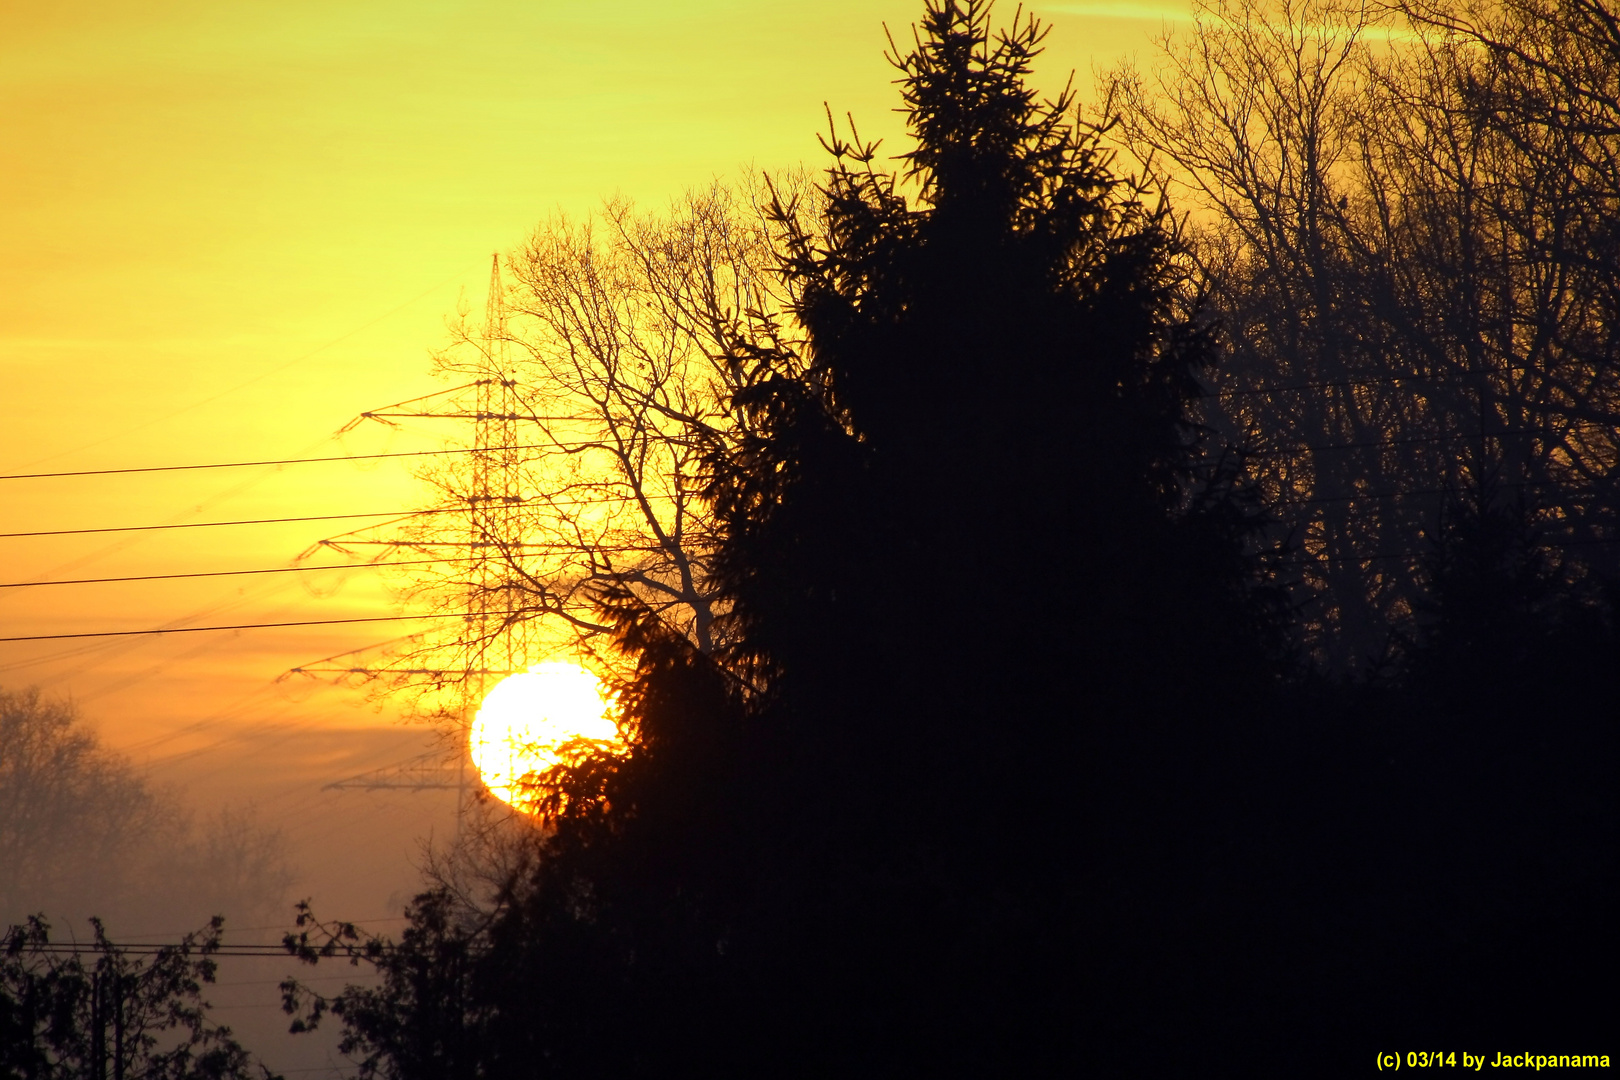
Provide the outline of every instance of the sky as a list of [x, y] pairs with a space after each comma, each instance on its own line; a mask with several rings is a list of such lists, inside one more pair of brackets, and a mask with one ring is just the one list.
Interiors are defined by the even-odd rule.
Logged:
[[[96, 0], [62, 5], [0, 0], [0, 476], [441, 449], [453, 433], [428, 427], [341, 429], [360, 412], [442, 389], [429, 364], [457, 307], [482, 308], [492, 253], [510, 251], [551, 214], [582, 215], [614, 193], [653, 208], [713, 178], [819, 162], [825, 110], [854, 114], [864, 135], [904, 149], [883, 25], [904, 43], [921, 4], [871, 0], [792, 5], [775, 0], [264, 0]], [[401, 722], [401, 703], [284, 672], [396, 636], [407, 623], [364, 623], [145, 636], [0, 642], [0, 688], [34, 685], [73, 701], [106, 743], [207, 809], [250, 804], [287, 836], [301, 875], [296, 891], [339, 918], [394, 919], [415, 881], [421, 839], [454, 831], [454, 799], [444, 794], [323, 790], [327, 784], [433, 751], [433, 731]], [[0, 584], [284, 567], [315, 541], [355, 526], [344, 520], [64, 535], [59, 531], [403, 511], [429, 501], [405, 459], [0, 481], [0, 533], [59, 533], [0, 538]], [[411, 612], [373, 571], [353, 570], [0, 589], [0, 638], [386, 616]], [[1052, 27], [1038, 81], [1054, 93], [1071, 72], [1084, 98], [1095, 69], [1143, 53], [1183, 3], [1032, 5]]]

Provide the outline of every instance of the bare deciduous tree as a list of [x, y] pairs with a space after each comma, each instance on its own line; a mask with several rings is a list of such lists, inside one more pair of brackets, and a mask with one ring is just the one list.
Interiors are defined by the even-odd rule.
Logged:
[[1584, 0], [1549, 4], [1520, 0], [1490, 11], [1414, 3], [1398, 10], [1332, 0], [1214, 0], [1201, 6], [1190, 37], [1165, 36], [1156, 77], [1125, 67], [1105, 81], [1126, 145], [1147, 157], [1192, 199], [1189, 229], [1230, 349], [1208, 413], [1213, 425], [1254, 450], [1252, 462], [1281, 522], [1299, 542], [1304, 582], [1320, 597], [1306, 621], [1318, 658], [1343, 668], [1374, 652], [1413, 608], [1424, 536], [1458, 488], [1492, 482], [1535, 505], [1552, 541], [1585, 559], [1615, 537], [1614, 473], [1620, 393], [1615, 361], [1615, 171], [1620, 135], [1613, 109], [1617, 62], [1610, 19]]
[[[437, 513], [415, 516], [381, 539], [383, 549], [443, 560], [432, 573], [413, 576], [405, 591], [439, 607], [471, 609], [466, 622], [449, 633], [413, 639], [378, 671], [408, 685], [445, 687], [474, 670], [510, 670], [556, 649], [590, 649], [605, 630], [595, 611], [596, 589], [610, 582], [627, 586], [666, 622], [707, 652], [716, 646], [716, 614], [707, 568], [713, 526], [702, 496], [706, 450], [735, 436], [745, 419], [732, 402], [748, 356], [763, 349], [792, 358], [765, 214], [769, 186], [789, 202], [811, 189], [791, 174], [743, 188], [717, 183], [676, 201], [666, 214], [648, 214], [617, 198], [584, 223], [554, 218], [505, 262], [504, 287], [481, 321], [464, 310], [452, 326], [453, 342], [436, 357], [437, 370], [459, 384], [427, 409], [382, 409], [365, 415], [381, 422], [428, 414], [463, 421], [467, 458], [423, 475], [438, 495]], [[380, 541], [374, 529], [324, 541], [336, 548]]]

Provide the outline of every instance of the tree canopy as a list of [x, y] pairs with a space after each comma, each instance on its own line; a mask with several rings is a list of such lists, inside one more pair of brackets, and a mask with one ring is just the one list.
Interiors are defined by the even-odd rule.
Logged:
[[215, 917], [204, 929], [154, 951], [125, 951], [109, 940], [99, 921], [93, 921], [94, 943], [70, 946], [51, 941], [49, 924], [35, 917], [8, 929], [0, 940], [0, 1075], [10, 1080], [83, 1080], [280, 1080], [236, 1042], [230, 1029], [211, 1020], [202, 988], [214, 982], [223, 920]]

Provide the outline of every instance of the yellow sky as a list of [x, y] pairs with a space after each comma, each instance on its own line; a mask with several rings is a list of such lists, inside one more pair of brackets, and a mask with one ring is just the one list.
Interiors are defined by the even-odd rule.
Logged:
[[[422, 449], [440, 445], [430, 429], [330, 436], [359, 412], [441, 388], [427, 366], [459, 297], [481, 306], [492, 251], [511, 249], [555, 210], [579, 214], [616, 191], [649, 206], [736, 169], [818, 165], [824, 101], [901, 149], [882, 23], [906, 41], [917, 0], [697, 0], [92, 0], [71, 4], [0, 0], [0, 474]], [[362, 804], [313, 799], [322, 783], [426, 749], [421, 732], [382, 734], [396, 713], [353, 690], [274, 678], [293, 666], [402, 632], [384, 624], [109, 639], [0, 643], [0, 685], [74, 695], [109, 742], [214, 800], [259, 799], [301, 844], [334, 839], [329, 822]], [[423, 501], [407, 467], [394, 462], [0, 482], [0, 533], [407, 509]], [[0, 636], [355, 617], [398, 610], [373, 573], [354, 572], [0, 590]], [[0, 582], [274, 567], [347, 523], [309, 523], [180, 531], [0, 539]], [[1054, 26], [1041, 77], [1054, 91], [1072, 68], [1085, 91], [1094, 65], [1140, 50], [1179, 2], [1137, 5], [1114, 1], [1034, 6]], [[367, 917], [353, 896], [343, 917]]]

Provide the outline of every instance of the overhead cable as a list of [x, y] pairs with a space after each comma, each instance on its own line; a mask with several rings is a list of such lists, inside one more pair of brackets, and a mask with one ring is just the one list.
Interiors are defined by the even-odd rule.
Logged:
[[[291, 621], [195, 627], [73, 633], [0, 637], [0, 642], [9, 642], [154, 635], [267, 628], [369, 623], [423, 619], [469, 618], [466, 612], [446, 612], [403, 615]], [[497, 611], [484, 613], [490, 615], [512, 615], [533, 614], [520, 611]]]
[[72, 579], [20, 582], [0, 582], [0, 588], [14, 588], [159, 580], [187, 579], [349, 569], [367, 569], [373, 567], [407, 566], [478, 561], [470, 558], [443, 558], [376, 562], [368, 563], [329, 564], [236, 570], [139, 575], [85, 579]]
[[372, 517], [391, 517], [395, 519], [445, 513], [467, 513], [466, 507], [454, 507], [402, 512], [395, 510], [376, 512], [222, 521], [56, 530], [8, 533], [0, 533], [0, 538], [17, 538], [89, 534], [268, 524], [349, 519]]
[[[133, 956], [153, 956], [166, 953], [174, 953], [185, 947], [179, 943], [167, 944], [128, 944], [109, 943], [105, 949], [93, 943], [78, 944], [63, 942], [25, 943], [22, 947], [23, 951], [31, 954], [62, 955], [94, 954], [104, 952]], [[290, 959], [291, 955], [284, 945], [216, 945], [208, 948], [201, 942], [191, 942], [188, 950], [201, 956], [234, 957], [270, 957]]]
[[137, 467], [68, 471], [27, 474], [0, 475], [0, 480], [34, 479], [215, 469], [311, 463], [369, 460], [393, 458], [491, 452], [508, 450], [541, 449], [550, 447], [552, 443], [475, 448], [380, 453], [230, 462], [204, 463], [148, 467]]

